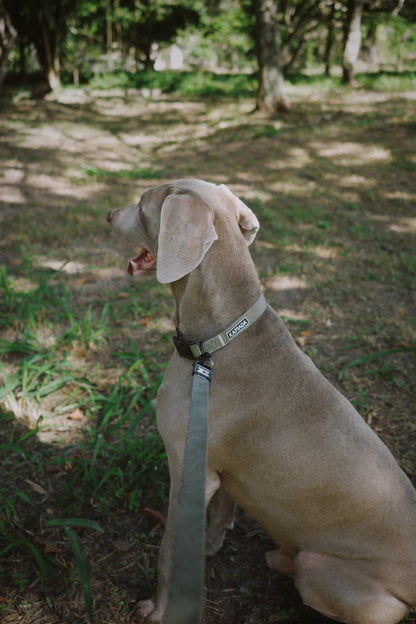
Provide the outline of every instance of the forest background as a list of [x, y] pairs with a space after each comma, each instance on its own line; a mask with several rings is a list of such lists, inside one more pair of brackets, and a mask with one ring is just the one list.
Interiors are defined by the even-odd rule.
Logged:
[[[180, 177], [196, 177], [228, 185], [257, 214], [262, 228], [250, 249], [269, 302], [280, 313], [298, 343], [390, 448], [407, 475], [416, 483], [416, 214], [416, 3], [410, 0], [280, 0], [218, 0], [187, 2], [120, 0], [0, 0], [0, 621], [10, 624], [134, 623], [134, 603], [155, 593], [158, 550], [167, 506], [168, 476], [165, 453], [155, 426], [156, 393], [172, 349], [171, 294], [151, 275], [142, 280], [131, 279], [125, 272], [125, 260], [138, 252], [115, 241], [104, 218], [110, 209], [133, 202], [148, 188]], [[267, 570], [263, 554], [274, 547], [259, 526], [241, 510], [221, 552], [207, 563], [204, 624], [323, 624], [330, 621], [303, 605], [291, 581]], [[416, 624], [415, 610], [405, 620]]]
[[[60, 2], [53, 0], [0, 0], [0, 90], [9, 71], [9, 82], [22, 84], [30, 80], [35, 93], [40, 96], [62, 84], [88, 83], [102, 73], [117, 72], [119, 85], [139, 86], [145, 81], [142, 71], [152, 69], [191, 69], [250, 74], [257, 71], [258, 89], [257, 107], [265, 109], [289, 108], [290, 104], [285, 93], [283, 75], [323, 65], [327, 77], [341, 65], [344, 83], [354, 84], [359, 53], [374, 68], [402, 71], [414, 64], [416, 8], [414, 2], [402, 0], [323, 0], [319, 1], [227, 0], [192, 1], [136, 0], [64, 0]], [[33, 86], [37, 79], [43, 79], [43, 85]]]

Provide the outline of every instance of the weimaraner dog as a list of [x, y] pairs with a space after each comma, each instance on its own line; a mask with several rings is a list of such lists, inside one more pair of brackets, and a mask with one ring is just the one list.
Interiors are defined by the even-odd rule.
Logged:
[[[350, 403], [328, 382], [295, 343], [279, 316], [268, 305], [262, 315], [246, 330], [214, 354], [214, 372], [209, 401], [209, 429], [206, 503], [210, 503], [206, 549], [211, 555], [221, 547], [226, 529], [232, 526], [234, 501], [260, 523], [279, 548], [266, 554], [268, 567], [292, 577], [305, 603], [329, 617], [351, 624], [396, 624], [416, 602], [416, 491], [384, 444], [365, 423]], [[174, 300], [174, 323], [188, 341], [202, 342], [223, 331], [250, 308], [261, 292], [261, 285], [248, 249], [260, 226], [252, 211], [225, 186], [186, 178], [145, 191], [138, 204], [111, 211], [107, 218], [118, 236], [143, 250], [128, 263], [129, 274], [138, 275], [155, 267], [158, 281], [170, 284]], [[172, 547], [172, 520], [176, 511], [190, 400], [192, 361], [173, 352], [157, 397], [157, 423], [166, 448], [171, 478], [169, 511], [159, 559], [159, 588], [156, 604], [149, 599], [138, 604], [138, 622], [162, 623], [167, 593], [169, 553]]]

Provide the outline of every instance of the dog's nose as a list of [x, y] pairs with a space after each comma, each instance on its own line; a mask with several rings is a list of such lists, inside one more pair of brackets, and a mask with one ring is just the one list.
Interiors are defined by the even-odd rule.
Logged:
[[115, 212], [117, 211], [115, 210], [111, 210], [107, 215], [106, 219], [108, 223], [111, 223]]

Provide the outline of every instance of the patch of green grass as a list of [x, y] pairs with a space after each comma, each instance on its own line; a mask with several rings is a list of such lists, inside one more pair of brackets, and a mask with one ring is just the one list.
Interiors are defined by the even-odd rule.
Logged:
[[310, 74], [289, 72], [285, 78], [292, 84], [298, 86], [304, 86], [317, 91], [331, 91], [341, 87], [341, 80], [339, 77], [331, 76], [327, 76], [322, 73], [316, 73]]
[[255, 198], [250, 200], [249, 204], [259, 218], [261, 225], [261, 237], [266, 240], [275, 243], [280, 247], [302, 242], [306, 251], [308, 247], [312, 247], [326, 242], [329, 230], [333, 229], [333, 214], [317, 203], [300, 203], [291, 201], [286, 205], [282, 203], [281, 198], [274, 198], [266, 203]]
[[[89, 620], [93, 618], [93, 596], [87, 556], [78, 529], [97, 529], [98, 525], [90, 516], [110, 513], [116, 510], [135, 511], [149, 505], [164, 505], [167, 499], [168, 471], [165, 451], [155, 425], [155, 396], [161, 381], [163, 366], [148, 364], [152, 357], [144, 358], [134, 342], [119, 346], [111, 357], [121, 371], [111, 383], [97, 385], [98, 365], [90, 371], [70, 357], [74, 349], [95, 352], [100, 348], [110, 349], [116, 327], [113, 308], [117, 305], [117, 319], [127, 315], [143, 318], [146, 307], [138, 301], [135, 305], [115, 299], [112, 303], [84, 306], [73, 300], [69, 286], [61, 286], [58, 271], [36, 269], [29, 260], [25, 260], [18, 272], [3, 267], [0, 273], [2, 327], [15, 326], [16, 338], [0, 340], [0, 454], [2, 485], [0, 489], [0, 555], [7, 558], [13, 550], [35, 562], [43, 582], [69, 573], [54, 554], [46, 554], [35, 536], [46, 531], [63, 531], [71, 546]], [[81, 437], [76, 443], [45, 446], [39, 443], [37, 436], [44, 426], [43, 406], [48, 400], [48, 426], [53, 427], [54, 416], [79, 409], [86, 419]], [[31, 409], [38, 421], [31, 422], [32, 430], [21, 427], [5, 408], [6, 402], [13, 409]], [[54, 484], [53, 499], [46, 495], [50, 487], [51, 470], [65, 473], [65, 479]], [[24, 590], [28, 579], [19, 572], [11, 579], [16, 589]], [[39, 340], [45, 327], [53, 328], [53, 340], [47, 347]]]
[[[167, 469], [165, 451], [154, 424], [154, 399], [161, 380], [160, 376], [150, 385], [144, 387], [135, 380], [136, 369], [132, 365], [130, 373], [121, 376], [107, 395], [96, 391], [89, 396], [89, 409], [99, 416], [98, 426], [88, 428], [82, 444], [82, 455], [77, 457], [63, 491], [62, 503], [65, 507], [74, 505], [92, 503], [103, 511], [108, 511], [116, 506], [132, 510], [143, 506], [143, 493], [146, 489], [151, 488], [155, 505], [166, 500]], [[73, 492], [78, 492], [75, 500]]]
[[[26, 494], [20, 490], [14, 491], [14, 500], [7, 491], [0, 491], [6, 497], [0, 506], [0, 555], [4, 556], [11, 550], [23, 552], [33, 558], [37, 565], [44, 585], [50, 575], [54, 577], [57, 570], [63, 568], [58, 560], [42, 551], [36, 544], [31, 534], [27, 530], [19, 517], [18, 500], [26, 506], [32, 507], [36, 514], [36, 506], [30, 500]], [[85, 529], [102, 530], [98, 523], [89, 519], [75, 518], [68, 518], [58, 520], [54, 519], [45, 523], [45, 527], [63, 527], [69, 540], [74, 554], [87, 612], [90, 622], [93, 621], [91, 584], [88, 565], [82, 542], [73, 527], [81, 527]], [[21, 589], [27, 584], [27, 580], [17, 571], [13, 576], [14, 585]]]
[[[2, 478], [6, 485], [0, 488], [0, 555], [6, 556], [11, 550], [17, 550], [35, 561], [44, 583], [49, 576], [66, 575], [65, 570], [54, 556], [45, 554], [33, 536], [45, 529], [39, 525], [46, 514], [52, 513], [56, 516], [74, 515], [73, 519], [51, 520], [43, 526], [57, 529], [61, 527], [70, 541], [89, 619], [92, 621], [92, 594], [88, 563], [81, 539], [73, 527], [98, 528], [94, 520], [77, 517], [81, 509], [87, 514], [106, 514], [119, 509], [134, 511], [150, 504], [157, 506], [166, 503], [168, 478], [167, 460], [163, 445], [154, 423], [155, 396], [161, 380], [161, 370], [149, 371], [137, 350], [113, 354], [127, 369], [112, 386], [99, 390], [89, 379], [77, 377], [66, 360], [59, 361], [59, 349], [48, 351], [38, 345], [36, 353], [34, 340], [19, 344], [2, 341], [3, 353], [22, 358], [16, 373], [6, 380], [0, 398], [12, 394], [18, 399], [22, 397], [36, 402], [59, 391], [65, 384], [83, 390], [81, 398], [72, 407], [79, 406], [89, 417], [82, 439], [74, 445], [40, 448], [36, 435], [42, 426], [41, 419], [33, 430], [19, 432], [10, 416], [0, 408], [0, 456], [2, 467]], [[55, 486], [53, 502], [48, 496], [45, 504], [31, 501], [31, 483], [38, 493], [47, 491], [51, 466], [67, 474], [58, 491]], [[23, 578], [15, 578], [15, 584], [22, 588]], [[14, 485], [17, 481], [20, 487], [8, 487]], [[21, 467], [16, 475], [16, 465]]]
[[395, 72], [381, 71], [373, 73], [361, 73], [356, 76], [358, 84], [372, 90], [397, 92], [416, 89], [416, 71], [412, 70], [406, 70], [401, 72]]
[[315, 227], [326, 229], [330, 228], [330, 223], [332, 215], [318, 204], [314, 203], [301, 204], [296, 202], [291, 201], [286, 208], [282, 210], [282, 217], [286, 219], [289, 223], [298, 224], [309, 224]]
[[[412, 69], [408, 69], [400, 72], [383, 70], [376, 72], [364, 72], [357, 74], [356, 78], [359, 85], [368, 89], [378, 91], [385, 91], [398, 92], [416, 89], [416, 72]], [[337, 76], [326, 76], [322, 73], [304, 74], [306, 73], [290, 73], [285, 77], [291, 84], [299, 86], [306, 86], [311, 89], [322, 91], [332, 91], [343, 87], [341, 78]]]
[[388, 356], [398, 353], [410, 353], [416, 351], [416, 347], [399, 347], [377, 351], [355, 358], [343, 366], [338, 378], [341, 382], [349, 369], [356, 367], [365, 367], [361, 375], [372, 375], [376, 380], [384, 378], [400, 387], [404, 383], [402, 379], [398, 379], [393, 375], [398, 369], [388, 361]]
[[393, 165], [399, 169], [402, 170], [412, 172], [416, 172], [416, 161], [414, 160], [410, 160], [410, 158], [407, 158], [402, 156], [399, 158], [395, 158], [393, 161]]
[[61, 319], [71, 295], [67, 287], [53, 282], [57, 271], [34, 271], [30, 266], [26, 266], [24, 274], [29, 284], [23, 288], [18, 288], [18, 279], [4, 265], [0, 270], [0, 327], [6, 327], [12, 325], [22, 328], [35, 330], [39, 323], [47, 317], [48, 313], [53, 313], [55, 322]]
[[[166, 455], [154, 423], [155, 397], [161, 381], [163, 366], [149, 364], [150, 357], [145, 359], [134, 343], [119, 347], [112, 357], [122, 371], [111, 384], [97, 386], [97, 371], [77, 367], [69, 356], [76, 344], [86, 350], [111, 345], [114, 326], [113, 304], [105, 304], [101, 307], [71, 305], [71, 292], [53, 283], [52, 274], [35, 271], [28, 263], [21, 277], [26, 279], [26, 290], [15, 288], [13, 273], [3, 269], [2, 276], [4, 322], [13, 323], [16, 314], [31, 319], [30, 328], [18, 325], [18, 337], [14, 340], [0, 340], [0, 347], [2, 384], [0, 388], [0, 452], [4, 482], [14, 483], [16, 463], [23, 460], [31, 482], [36, 478], [42, 489], [48, 464], [68, 472], [60, 492], [55, 492], [55, 503], [61, 514], [77, 512], [81, 507], [106, 511], [116, 508], [135, 510], [149, 503], [149, 491], [155, 505], [166, 502], [168, 477]], [[35, 544], [21, 519], [29, 515], [21, 509], [33, 505], [23, 486], [12, 490], [3, 487], [0, 498], [1, 551], [6, 554], [11, 547], [23, 550], [36, 560], [43, 577], [47, 574], [48, 562]], [[42, 405], [45, 398], [52, 399], [53, 413], [57, 414], [78, 408], [88, 417], [82, 439], [73, 447], [52, 447], [33, 454], [32, 448], [38, 432], [42, 427]], [[40, 417], [32, 430], [21, 433], [12, 425], [13, 421], [2, 406], [6, 398], [12, 406], [22, 402], [39, 406]], [[61, 323], [55, 326], [53, 345], [47, 347], [37, 340], [42, 325], [57, 318], [58, 310]], [[81, 569], [81, 548], [76, 535], [67, 532], [73, 548], [79, 551], [78, 569]], [[131, 312], [131, 306], [125, 304], [121, 313]], [[142, 306], [136, 314], [144, 314]], [[20, 469], [18, 478], [25, 478]], [[144, 491], [148, 499], [144, 503]]]
[[109, 341], [110, 331], [110, 324], [113, 317], [113, 310], [111, 304], [104, 304], [100, 317], [96, 320], [94, 319], [91, 304], [87, 309], [84, 316], [78, 313], [76, 318], [73, 311], [68, 308], [66, 317], [69, 323], [69, 327], [62, 336], [61, 342], [73, 344], [76, 341], [80, 342], [84, 347], [97, 347], [100, 343]]
[[293, 241], [293, 233], [290, 227], [281, 216], [281, 209], [278, 201], [264, 202], [257, 198], [252, 198], [249, 202], [251, 208], [258, 217], [261, 224], [261, 237], [265, 240], [276, 243], [280, 246], [290, 245]]
[[142, 89], [145, 95], [147, 88], [149, 93], [153, 90], [159, 90], [163, 93], [176, 93], [186, 97], [193, 96], [224, 96], [240, 98], [245, 97], [252, 97], [256, 92], [256, 80], [254, 76], [243, 74], [221, 74], [205, 71], [182, 71], [166, 70], [161, 72], [148, 70], [133, 74], [118, 71], [113, 73], [95, 75], [89, 83], [92, 88], [101, 89], [112, 89], [116, 88], [125, 89], [131, 88]]
[[273, 138], [279, 134], [280, 130], [273, 125], [269, 124], [263, 125], [251, 125], [247, 127], [247, 133], [249, 137], [253, 139], [262, 138]]
[[165, 174], [162, 170], [158, 170], [151, 168], [134, 168], [130, 170], [126, 170], [124, 169], [116, 171], [112, 171], [88, 165], [83, 165], [81, 168], [86, 175], [90, 177], [100, 178], [120, 179], [156, 179], [161, 177]]
[[[36, 402], [58, 391], [64, 386], [68, 384], [76, 385], [77, 388], [90, 386], [88, 380], [75, 374], [73, 368], [65, 359], [61, 360], [55, 353], [40, 349], [37, 354], [25, 357], [22, 361], [16, 373], [5, 378], [3, 387], [0, 391], [0, 400], [13, 392], [17, 399], [33, 400]], [[9, 345], [5, 340], [1, 346], [9, 351]]]
[[69, 540], [74, 554], [87, 613], [90, 622], [93, 623], [93, 597], [91, 585], [89, 568], [82, 542], [73, 527], [80, 527], [84, 529], [90, 529], [101, 531], [103, 530], [98, 523], [89, 519], [75, 518], [64, 518], [66, 519], [52, 520], [46, 523], [44, 527], [61, 527], [65, 530], [66, 535]]

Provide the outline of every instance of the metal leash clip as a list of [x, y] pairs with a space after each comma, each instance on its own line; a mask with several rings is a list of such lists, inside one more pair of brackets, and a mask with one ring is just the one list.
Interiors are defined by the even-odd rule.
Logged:
[[203, 379], [207, 380], [210, 382], [212, 378], [213, 373], [212, 369], [212, 365], [209, 364], [210, 360], [210, 354], [203, 354], [206, 356], [203, 361], [197, 360], [194, 362], [192, 376], [196, 375]]

